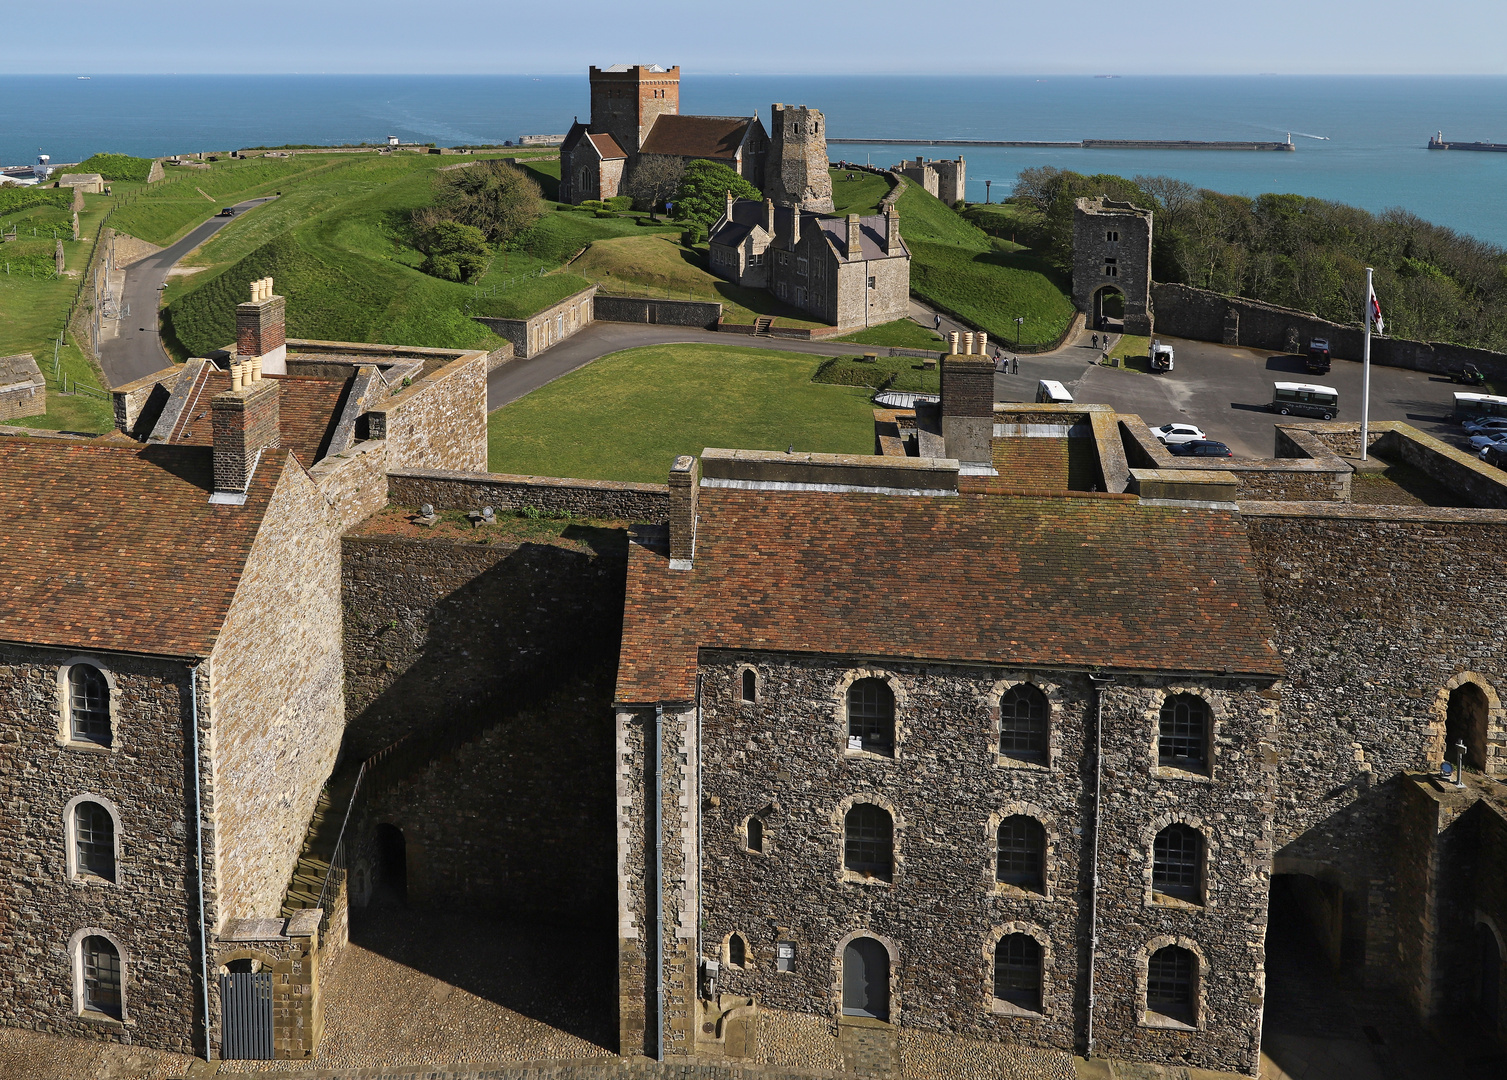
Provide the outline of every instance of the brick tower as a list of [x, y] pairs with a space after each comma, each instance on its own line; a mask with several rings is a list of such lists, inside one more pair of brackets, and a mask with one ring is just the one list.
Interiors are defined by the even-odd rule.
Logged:
[[834, 209], [826, 143], [824, 117], [820, 111], [802, 106], [788, 106], [777, 103], [771, 106], [770, 132], [771, 142], [765, 173], [765, 195], [779, 205], [796, 205], [814, 212], [832, 213]]
[[589, 67], [591, 106], [590, 132], [609, 133], [631, 160], [637, 155], [655, 119], [664, 114], [679, 114], [680, 67], [667, 68], [656, 65], [613, 65], [606, 68]]

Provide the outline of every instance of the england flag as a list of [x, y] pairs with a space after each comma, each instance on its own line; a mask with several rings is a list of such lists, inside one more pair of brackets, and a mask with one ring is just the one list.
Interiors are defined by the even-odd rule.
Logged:
[[1373, 325], [1377, 334], [1384, 334], [1384, 322], [1379, 304], [1373, 288], [1369, 296], [1367, 310], [1369, 325]]

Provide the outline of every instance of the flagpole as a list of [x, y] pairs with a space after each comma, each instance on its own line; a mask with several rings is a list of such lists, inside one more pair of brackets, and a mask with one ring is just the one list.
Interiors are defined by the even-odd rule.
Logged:
[[1368, 435], [1372, 309], [1371, 301], [1373, 268], [1367, 267], [1366, 272], [1366, 285], [1363, 304], [1364, 308], [1363, 318], [1365, 327], [1363, 349], [1363, 381], [1360, 438], [1360, 459], [1365, 462], [1368, 457]]

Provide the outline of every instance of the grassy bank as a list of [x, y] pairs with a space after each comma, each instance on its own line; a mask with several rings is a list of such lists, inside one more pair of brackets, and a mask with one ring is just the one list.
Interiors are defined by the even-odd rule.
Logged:
[[489, 421], [489, 467], [492, 471], [622, 481], [663, 482], [675, 454], [698, 453], [706, 446], [782, 450], [791, 445], [802, 451], [867, 454], [874, 451], [873, 423], [868, 388], [815, 384], [811, 380], [818, 363], [815, 357], [734, 346], [669, 345], [635, 349], [605, 357], [491, 414]]
[[1075, 310], [1068, 294], [1070, 285], [1042, 259], [992, 237], [915, 184], [908, 184], [898, 201], [902, 236], [912, 252], [911, 287], [913, 294], [985, 330], [1001, 344], [1014, 344], [1017, 338], [1015, 318], [1021, 318], [1019, 340], [1022, 345], [1035, 346], [1055, 341], [1071, 320]]

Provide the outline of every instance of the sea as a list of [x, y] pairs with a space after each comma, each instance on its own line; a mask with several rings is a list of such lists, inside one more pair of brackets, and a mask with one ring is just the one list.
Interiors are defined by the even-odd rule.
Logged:
[[[1165, 174], [1202, 187], [1235, 194], [1293, 193], [1351, 203], [1375, 212], [1397, 206], [1438, 224], [1507, 248], [1507, 154], [1427, 150], [1428, 138], [1507, 143], [1507, 76], [1089, 76], [770, 75], [686, 74], [682, 74], [682, 113], [768, 116], [771, 102], [809, 105], [826, 113], [831, 158], [889, 166], [907, 157], [966, 157], [969, 199], [1000, 199], [1025, 167], [1049, 165], [1090, 173]], [[28, 164], [39, 152], [68, 163], [102, 150], [148, 156], [290, 143], [331, 144], [400, 140], [444, 145], [498, 143], [529, 134], [559, 134], [590, 111], [585, 63], [574, 75], [70, 75], [0, 76], [0, 164]], [[957, 147], [949, 139], [1044, 140], [1117, 139], [1284, 140], [1291, 136], [1296, 152], [1107, 150], [1052, 148]], [[842, 138], [929, 139], [924, 147], [844, 144]]]

